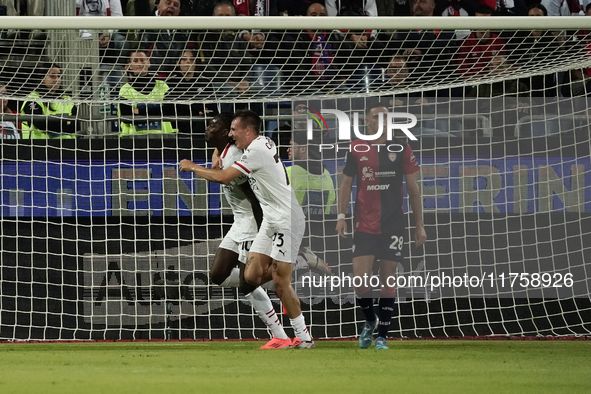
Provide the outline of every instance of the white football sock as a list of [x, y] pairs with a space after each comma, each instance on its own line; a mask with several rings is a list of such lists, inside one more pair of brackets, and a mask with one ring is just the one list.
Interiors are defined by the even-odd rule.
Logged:
[[290, 319], [291, 324], [294, 330], [295, 336], [301, 340], [304, 341], [311, 341], [312, 339], [306, 327], [305, 319], [304, 318], [303, 314], [302, 314], [297, 317], [293, 319]]
[[258, 287], [246, 296], [247, 297], [260, 318], [272, 332], [273, 337], [281, 339], [289, 339], [285, 332], [266, 292], [260, 287]]
[[232, 288], [235, 287], [239, 287], [240, 281], [240, 269], [236, 267], [234, 268], [233, 268], [229, 276], [224, 280], [220, 286], [223, 287], [228, 287]]

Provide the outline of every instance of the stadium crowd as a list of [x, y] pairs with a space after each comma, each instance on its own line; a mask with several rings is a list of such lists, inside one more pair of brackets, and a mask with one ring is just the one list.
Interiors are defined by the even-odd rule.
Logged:
[[[516, 107], [525, 108], [533, 97], [585, 96], [590, 91], [591, 71], [587, 69], [535, 74], [536, 69], [566, 55], [584, 54], [591, 49], [591, 42], [587, 31], [430, 31], [356, 31], [352, 30], [300, 31], [225, 30], [217, 31], [154, 30], [136, 31], [122, 29], [99, 32], [80, 30], [80, 39], [97, 39], [101, 57], [101, 68], [109, 71], [113, 96], [139, 104], [118, 106], [117, 114], [133, 118], [133, 125], [121, 119], [120, 135], [155, 133], [202, 133], [206, 123], [187, 120], [172, 122], [151, 122], [151, 117], [203, 117], [237, 108], [199, 104], [186, 104], [187, 100], [193, 101], [245, 99], [282, 93], [293, 94], [331, 94], [388, 90], [390, 103], [394, 106], [427, 104], [443, 97], [477, 98], [514, 97]], [[308, 17], [339, 16], [377, 17], [382, 16], [508, 16], [591, 15], [591, 3], [587, 0], [544, 0], [540, 3], [536, 0], [339, 0], [221, 0], [76, 0], [76, 15], [176, 17], [180, 15], [231, 16], [303, 15]], [[74, 93], [48, 89], [44, 83], [50, 71], [61, 66], [48, 61], [49, 35], [39, 31], [4, 31], [0, 35], [0, 81], [9, 93], [27, 100], [8, 104], [12, 111], [26, 113], [25, 102], [60, 97], [76, 100]], [[510, 74], [516, 70], [525, 70], [530, 76], [471, 87], [470, 81]], [[54, 138], [65, 136], [50, 129], [40, 133], [26, 133], [28, 138]], [[13, 16], [15, 1], [0, 1], [0, 9]], [[28, 0], [29, 6], [18, 7], [23, 14], [31, 10], [38, 12], [39, 2]], [[38, 115], [56, 114], [60, 111], [41, 105]], [[280, 83], [272, 88], [259, 82], [264, 79], [278, 78]], [[452, 89], [438, 87], [459, 81], [466, 87]], [[140, 72], [132, 71], [141, 57], [145, 63]], [[397, 89], [414, 89], [415, 93], [390, 94]], [[162, 105], [144, 105], [142, 101], [162, 101]], [[263, 109], [251, 104], [251, 109], [261, 113]]]

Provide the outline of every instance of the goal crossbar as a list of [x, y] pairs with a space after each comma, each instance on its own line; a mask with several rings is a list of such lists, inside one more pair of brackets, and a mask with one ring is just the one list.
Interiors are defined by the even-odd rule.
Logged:
[[7, 29], [124, 29], [129, 30], [148, 29], [162, 29], [209, 30], [229, 28], [234, 29], [318, 29], [364, 29], [399, 30], [448, 29], [488, 29], [492, 30], [507, 29], [588, 29], [590, 25], [589, 18], [564, 16], [539, 18], [523, 17], [413, 17], [379, 17], [371, 18], [349, 17], [265, 17], [207, 17], [176, 17], [172, 18], [138, 17], [108, 17], [49, 16], [37, 17], [2, 17], [2, 28]]

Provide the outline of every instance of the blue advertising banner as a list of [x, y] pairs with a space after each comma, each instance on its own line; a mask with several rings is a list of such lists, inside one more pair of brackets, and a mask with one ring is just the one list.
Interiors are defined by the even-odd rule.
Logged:
[[[139, 162], [47, 161], [24, 161], [3, 160], [1, 164], [0, 184], [1, 194], [1, 216], [7, 217], [112, 216], [164, 216], [219, 215], [222, 211], [220, 186], [196, 177], [191, 173], [179, 173], [177, 161], [161, 161], [157, 163]], [[422, 169], [420, 180], [425, 211], [457, 213], [473, 212], [502, 213], [566, 212], [591, 212], [591, 158], [518, 156], [493, 158], [459, 157], [431, 157], [423, 155], [419, 160]], [[327, 169], [333, 174], [340, 173], [344, 164], [341, 160], [326, 163]]]

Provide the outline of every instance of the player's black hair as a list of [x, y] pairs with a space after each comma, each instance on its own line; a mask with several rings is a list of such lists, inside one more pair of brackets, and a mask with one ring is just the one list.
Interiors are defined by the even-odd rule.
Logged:
[[388, 109], [390, 108], [388, 103], [382, 102], [384, 101], [375, 100], [368, 102], [366, 108], [366, 116], [368, 115], [373, 108], [377, 108], [384, 107]]
[[261, 128], [261, 119], [259, 115], [253, 111], [249, 110], [240, 110], [235, 112], [233, 116], [234, 119], [240, 118], [240, 120], [244, 126], [250, 126], [254, 129], [257, 134], [260, 134]]
[[589, 3], [585, 8], [585, 12], [588, 12], [591, 8], [591, 3]]
[[217, 119], [226, 130], [230, 130], [231, 125], [232, 121], [234, 118], [233, 114], [225, 112], [223, 112], [219, 114], [214, 116], [213, 118]]

